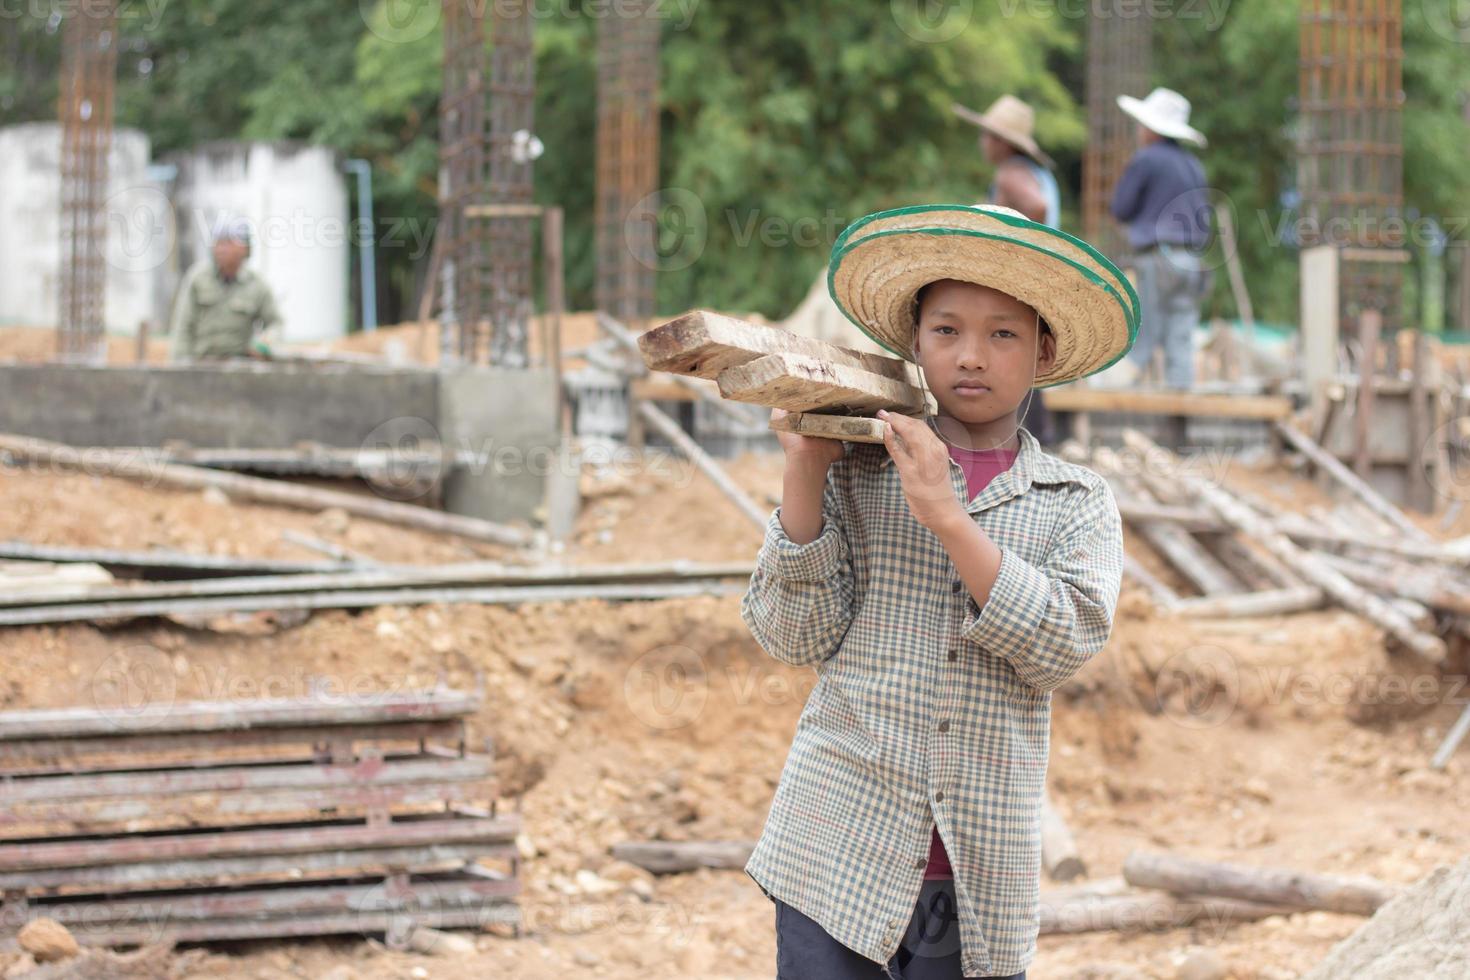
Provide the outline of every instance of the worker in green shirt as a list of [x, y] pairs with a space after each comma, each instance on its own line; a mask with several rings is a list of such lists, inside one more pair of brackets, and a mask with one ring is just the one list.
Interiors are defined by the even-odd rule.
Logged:
[[182, 361], [249, 357], [270, 358], [269, 338], [273, 338], [283, 323], [273, 296], [265, 281], [243, 265], [250, 252], [250, 232], [247, 222], [235, 218], [217, 225], [211, 257], [197, 263], [187, 271], [174, 301], [171, 328], [173, 339], [173, 360]]

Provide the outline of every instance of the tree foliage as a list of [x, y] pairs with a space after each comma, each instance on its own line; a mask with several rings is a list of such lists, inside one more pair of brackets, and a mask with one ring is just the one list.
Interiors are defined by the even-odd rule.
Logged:
[[[1020, 0], [932, 5], [922, 0], [821, 0], [792, 4], [703, 0], [691, 6], [665, 1], [661, 61], [661, 214], [658, 301], [665, 314], [698, 304], [782, 316], [801, 298], [845, 222], [876, 208], [933, 200], [972, 202], [983, 197], [991, 174], [978, 153], [974, 131], [951, 115], [951, 101], [982, 108], [1002, 92], [1018, 93], [1038, 107], [1038, 137], [1060, 164], [1065, 219], [1074, 223], [1085, 125], [1082, 108], [1087, 4]], [[418, 243], [434, 220], [441, 51], [438, 0], [251, 0], [180, 0], [152, 5], [139, 1], [122, 7], [117, 122], [146, 130], [158, 155], [214, 139], [305, 140], [372, 160], [387, 315], [409, 313], [425, 258]], [[1235, 0], [1211, 6], [1221, 18], [1183, 16], [1206, 5], [1170, 4], [1155, 28], [1154, 81], [1185, 92], [1212, 144], [1203, 156], [1212, 186], [1234, 207], [1244, 263], [1259, 315], [1282, 322], [1295, 319], [1295, 255], [1282, 233], [1294, 188], [1297, 0]], [[569, 299], [574, 307], [592, 304], [597, 25], [619, 8], [606, 0], [536, 2], [537, 131], [547, 149], [536, 170], [537, 199], [566, 207]], [[1470, 32], [1455, 32], [1457, 0], [1405, 3], [1405, 196], [1410, 215], [1433, 215], [1461, 239], [1470, 189], [1470, 131], [1464, 105], [1470, 86]], [[55, 117], [60, 19], [34, 3], [0, 23], [0, 124]], [[1234, 312], [1222, 284], [1213, 312]]]

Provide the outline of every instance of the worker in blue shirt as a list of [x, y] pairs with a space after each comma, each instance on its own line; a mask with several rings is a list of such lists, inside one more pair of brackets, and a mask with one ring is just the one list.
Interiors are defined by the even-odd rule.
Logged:
[[1200, 161], [1184, 144], [1205, 147], [1207, 138], [1189, 125], [1190, 103], [1182, 94], [1166, 88], [1157, 88], [1143, 100], [1121, 95], [1117, 101], [1122, 110], [1137, 121], [1140, 147], [1130, 161], [1114, 191], [1111, 209], [1113, 216], [1127, 227], [1142, 315], [1138, 338], [1128, 358], [1140, 373], [1146, 371], [1157, 347], [1162, 347], [1165, 361], [1164, 380], [1168, 388], [1189, 389], [1194, 379], [1194, 337], [1200, 318], [1200, 305], [1209, 288], [1212, 277], [1202, 258], [1211, 236], [1210, 205], [1204, 171]]

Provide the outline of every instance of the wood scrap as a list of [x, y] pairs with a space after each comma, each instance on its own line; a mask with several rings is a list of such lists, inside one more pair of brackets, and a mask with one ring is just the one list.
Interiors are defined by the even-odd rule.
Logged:
[[791, 432], [811, 436], [874, 444], [881, 444], [884, 440], [885, 422], [875, 418], [795, 412], [771, 420], [769, 427], [773, 431]]
[[1439, 637], [1419, 629], [1395, 608], [1349, 580], [1314, 554], [1300, 548], [1225, 489], [1184, 470], [1175, 458], [1136, 430], [1124, 430], [1124, 440], [1132, 448], [1145, 453], [1190, 492], [1214, 509], [1221, 518], [1268, 550], [1310, 584], [1322, 589], [1333, 600], [1380, 626], [1415, 652], [1436, 663], [1444, 662], [1446, 654], [1445, 645]]
[[723, 370], [716, 380], [722, 396], [727, 399], [797, 412], [832, 410], [848, 412], [874, 412], [884, 409], [919, 415], [924, 407], [924, 392], [914, 385], [841, 364], [831, 363], [806, 355], [778, 351]]
[[662, 841], [628, 842], [614, 844], [611, 849], [613, 858], [630, 863], [656, 874], [672, 874], [704, 869], [742, 869], [747, 862], [755, 846], [755, 841], [726, 840], [722, 841]]
[[1404, 513], [1375, 490], [1364, 480], [1307, 435], [1285, 421], [1278, 421], [1275, 428], [1289, 443], [1330, 476], [1342, 487], [1367, 506], [1375, 513], [1389, 522], [1412, 541], [1429, 542], [1433, 539], [1406, 517]]
[[1398, 888], [1372, 878], [1336, 876], [1191, 859], [1167, 853], [1134, 851], [1126, 857], [1123, 871], [1125, 879], [1134, 886], [1160, 889], [1181, 895], [1220, 897], [1280, 906], [1298, 910], [1321, 910], [1349, 914], [1370, 915], [1398, 893]]
[[58, 443], [21, 436], [0, 434], [0, 450], [20, 458], [138, 481], [146, 485], [195, 490], [214, 486], [234, 499], [315, 511], [336, 507], [350, 514], [396, 525], [518, 547], [528, 546], [533, 540], [530, 532], [493, 522], [362, 495], [177, 464], [150, 462], [132, 455], [101, 448], [82, 449]]
[[1086, 866], [1080, 855], [1075, 839], [1065, 819], [1057, 810], [1049, 794], [1044, 792], [1041, 807], [1041, 860], [1049, 878], [1054, 881], [1065, 882], [1086, 876]]
[[[693, 378], [675, 374], [668, 374], [667, 379], [687, 394], [710, 405], [733, 420], [743, 425], [751, 425], [757, 420], [744, 406], [727, 402], [720, 398], [716, 387], [710, 385], [708, 380]], [[631, 371], [641, 379], [645, 379], [649, 369], [643, 364], [637, 336], [623, 324], [605, 313], [599, 312], [597, 316], [597, 325], [621, 348], [633, 356], [627, 364], [621, 366], [622, 371]]]
[[1202, 920], [1212, 923], [1256, 921], [1271, 916], [1290, 914], [1294, 910], [1288, 906], [1270, 905], [1227, 898], [1183, 897], [1156, 891], [1138, 894], [1086, 897], [1055, 902], [1043, 891], [1040, 908], [1040, 933], [1046, 935], [1071, 934], [1096, 931], [1140, 932], [1172, 929]]

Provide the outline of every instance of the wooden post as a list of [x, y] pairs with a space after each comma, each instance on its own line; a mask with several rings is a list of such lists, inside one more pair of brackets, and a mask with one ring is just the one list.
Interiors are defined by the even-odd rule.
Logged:
[[1315, 417], [1320, 417], [1320, 387], [1337, 375], [1339, 331], [1339, 251], [1332, 245], [1323, 245], [1302, 250], [1300, 257], [1300, 292], [1301, 378]]
[[1386, 520], [1410, 540], [1430, 543], [1433, 539], [1405, 516], [1403, 512], [1347, 467], [1330, 452], [1285, 421], [1277, 421], [1276, 428], [1291, 445], [1306, 456], [1376, 514]]
[[427, 342], [428, 336], [428, 324], [437, 295], [438, 280], [443, 259], [444, 237], [436, 230], [425, 279], [420, 296], [417, 314], [417, 322], [415, 344], [417, 361], [422, 364], [428, 363]]
[[547, 326], [543, 333], [545, 354], [556, 382], [557, 417], [564, 436], [570, 433], [570, 421], [566, 396], [562, 382], [563, 366], [562, 340], [565, 309], [564, 252], [564, 213], [562, 207], [548, 207], [543, 212], [542, 227]]
[[1067, 882], [1086, 875], [1086, 867], [1079, 853], [1075, 839], [1065, 820], [1057, 811], [1048, 793], [1043, 793], [1041, 812], [1041, 843], [1042, 861], [1049, 877], [1054, 881]]
[[1432, 513], [1436, 510], [1434, 490], [1429, 471], [1434, 462], [1426, 453], [1426, 444], [1431, 436], [1433, 424], [1429, 389], [1436, 375], [1428, 338], [1424, 330], [1414, 330], [1413, 337], [1412, 380], [1409, 394], [1410, 425], [1407, 466], [1405, 477], [1405, 504], [1422, 512]]
[[139, 322], [136, 339], [135, 361], [140, 364], [145, 364], [148, 360], [148, 348], [151, 323], [147, 318]]
[[1372, 878], [1323, 875], [1189, 859], [1169, 854], [1134, 851], [1124, 861], [1124, 878], [1136, 887], [1157, 888], [1181, 895], [1214, 896], [1308, 910], [1323, 910], [1347, 914], [1372, 915], [1379, 907], [1397, 894], [1398, 889]]
[[1373, 310], [1365, 310], [1360, 314], [1359, 325], [1360, 359], [1358, 369], [1357, 413], [1355, 419], [1354, 471], [1365, 481], [1371, 476], [1372, 463], [1371, 444], [1372, 432], [1371, 428], [1376, 370], [1377, 345], [1382, 326], [1381, 313]]

